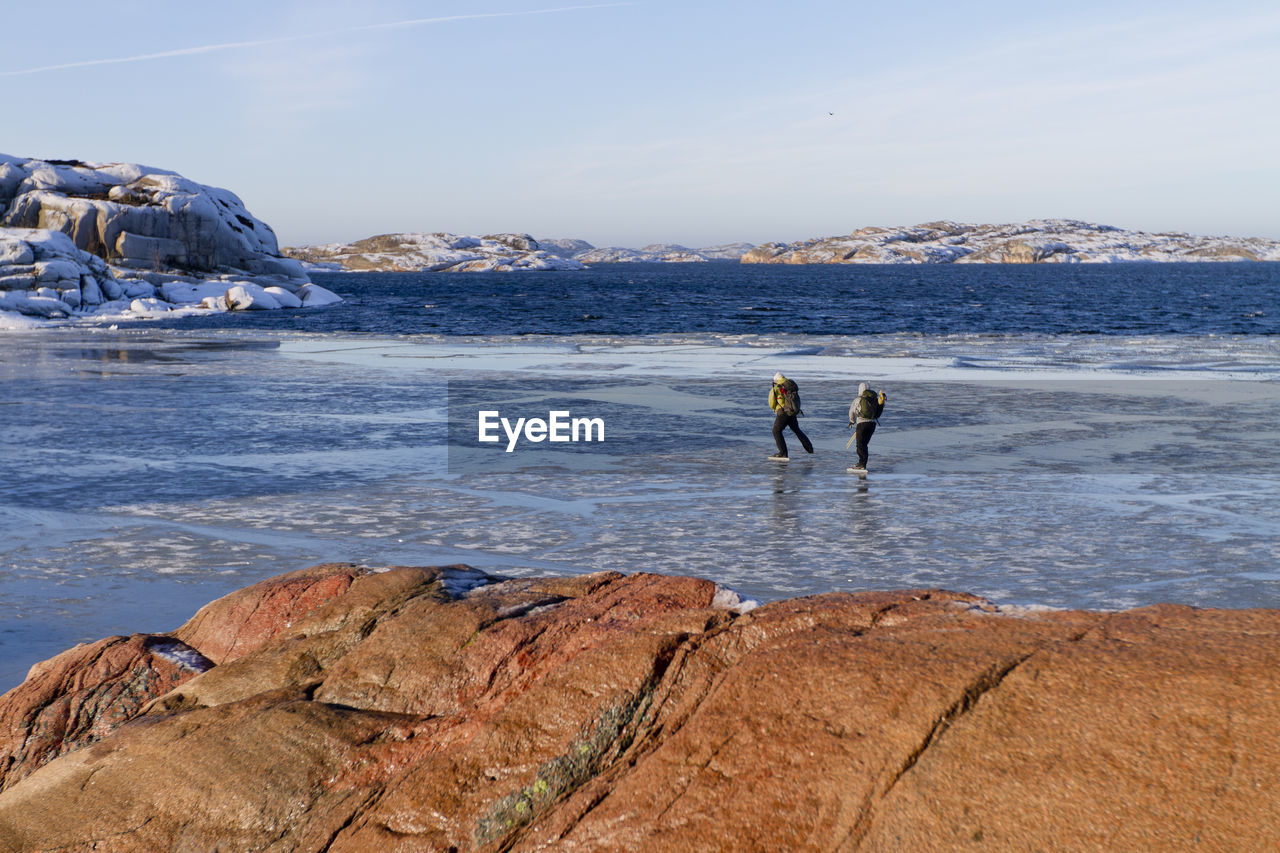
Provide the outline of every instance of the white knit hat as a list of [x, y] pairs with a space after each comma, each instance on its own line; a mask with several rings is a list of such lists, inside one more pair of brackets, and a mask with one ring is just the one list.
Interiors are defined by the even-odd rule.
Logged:
[[864, 393], [868, 388], [867, 382], [861, 382], [858, 389], [859, 394]]
[[776, 372], [773, 378], [773, 383], [781, 383], [785, 381], [785, 378], [781, 372]]

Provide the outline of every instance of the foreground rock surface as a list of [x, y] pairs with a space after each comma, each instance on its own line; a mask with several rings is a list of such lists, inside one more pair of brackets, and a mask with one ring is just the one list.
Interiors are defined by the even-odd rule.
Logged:
[[0, 800], [0, 850], [642, 850], [1265, 849], [1280, 833], [1280, 643], [1280, 612], [1204, 611], [1166, 605], [1113, 614], [1070, 612], [1011, 613], [966, 595], [934, 591], [823, 595], [754, 608], [707, 581], [644, 574], [505, 580], [462, 567], [370, 570], [333, 564], [278, 578], [213, 603], [165, 641], [206, 661], [127, 694], [104, 687], [151, 666], [161, 638], [112, 638], [123, 665], [97, 666], [85, 646], [36, 667], [26, 683], [0, 699], [7, 756], [16, 738], [31, 741], [32, 708], [75, 706], [86, 732], [37, 769], [10, 759]]

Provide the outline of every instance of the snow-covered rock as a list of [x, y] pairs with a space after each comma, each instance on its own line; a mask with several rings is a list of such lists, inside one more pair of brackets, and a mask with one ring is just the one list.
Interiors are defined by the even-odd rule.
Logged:
[[127, 279], [120, 283], [120, 288], [123, 292], [124, 296], [132, 298], [143, 297], [151, 297], [156, 295], [157, 291], [157, 287], [146, 280], [138, 279]]
[[402, 233], [378, 235], [348, 244], [334, 244], [284, 248], [284, 253], [314, 270], [330, 269], [336, 264], [342, 271], [369, 271], [392, 272], [427, 271], [467, 272], [486, 271], [580, 270], [585, 268], [579, 261], [542, 248], [537, 240], [526, 234], [499, 234], [483, 236], [460, 235], [439, 233]]
[[342, 301], [338, 295], [318, 285], [311, 283], [304, 286], [298, 290], [297, 295], [300, 299], [304, 307], [319, 307]]
[[242, 282], [228, 289], [224, 297], [228, 310], [274, 310], [283, 307], [279, 301], [265, 289], [251, 282]]
[[738, 261], [749, 251], [754, 248], [753, 244], [744, 242], [733, 243], [701, 248], [697, 252], [711, 260], [731, 260]]
[[668, 263], [739, 259], [753, 246], [745, 242], [700, 249], [693, 249], [675, 244], [656, 244], [637, 249], [613, 247], [597, 248], [584, 240], [561, 238], [538, 239], [522, 234], [503, 234], [476, 236], [439, 232], [383, 234], [347, 244], [342, 243], [284, 248], [285, 254], [300, 261], [308, 271], [374, 271], [393, 272], [416, 271], [478, 272], [534, 270], [552, 271], [585, 269], [585, 265], [605, 263], [652, 262]]
[[866, 227], [846, 236], [814, 239], [792, 243], [766, 243], [742, 255], [742, 263], [866, 263], [889, 264], [935, 263], [1044, 263], [1172, 261], [1280, 260], [1280, 241], [1257, 238], [1207, 237], [1178, 233], [1149, 233], [1067, 219], [1047, 219], [1015, 224], [972, 225], [943, 221], [897, 228]]
[[16, 312], [28, 316], [50, 318], [68, 317], [74, 309], [66, 302], [57, 298], [37, 295], [29, 291], [0, 291], [0, 310]]
[[133, 314], [144, 315], [164, 314], [171, 310], [173, 306], [166, 301], [152, 297], [135, 299], [131, 301], [129, 309]]
[[170, 281], [162, 284], [158, 289], [163, 299], [168, 302], [176, 304], [190, 304], [199, 303], [210, 297], [218, 297], [227, 293], [231, 286], [227, 282], [219, 281]]
[[537, 242], [542, 250], [563, 257], [573, 258], [582, 253], [596, 248], [586, 240], [567, 238], [538, 238]]
[[27, 299], [40, 298], [60, 300], [65, 295], [77, 303], [92, 300], [102, 301], [100, 278], [111, 279], [111, 273], [105, 262], [78, 249], [66, 234], [40, 229], [0, 229], [0, 293], [15, 294], [5, 300], [5, 305], [15, 305]]
[[6, 160], [0, 186], [1, 225], [11, 228], [42, 228], [61, 232], [70, 237], [78, 248], [120, 266], [141, 269], [160, 269], [178, 266], [191, 271], [218, 272], [234, 269], [252, 275], [284, 276], [306, 281], [298, 264], [280, 256], [275, 235], [269, 226], [251, 215], [237, 195], [224, 189], [199, 184], [170, 171], [129, 164], [100, 164], [75, 161]]
[[291, 297], [258, 299], [259, 304], [302, 304], [294, 294], [310, 280], [299, 262], [281, 255], [272, 228], [251, 215], [234, 193], [194, 182], [173, 172], [134, 164], [28, 159], [0, 154], [0, 294], [5, 294], [0, 309], [50, 317], [130, 310], [135, 303], [144, 315], [156, 313], [155, 299], [172, 306], [196, 306], [211, 296], [224, 300], [228, 289], [245, 282], [279, 289]]
[[643, 262], [650, 263], [671, 263], [704, 262], [715, 260], [738, 260], [753, 247], [746, 243], [736, 243], [700, 249], [693, 249], [677, 244], [653, 244], [637, 249], [614, 247], [592, 249], [579, 253], [574, 257], [586, 264]]
[[265, 293], [273, 297], [281, 307], [285, 308], [294, 309], [303, 307], [303, 302], [297, 295], [281, 287], [275, 286], [265, 287]]

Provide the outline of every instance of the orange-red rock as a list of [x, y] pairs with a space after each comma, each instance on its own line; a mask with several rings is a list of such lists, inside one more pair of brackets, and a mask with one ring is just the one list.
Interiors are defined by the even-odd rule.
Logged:
[[235, 659], [254, 650], [318, 606], [346, 592], [353, 581], [368, 571], [352, 564], [338, 563], [320, 565], [275, 577], [227, 595], [207, 605], [174, 633], [175, 637], [198, 649], [213, 662], [219, 664]]
[[0, 697], [0, 790], [11, 786], [54, 757], [103, 739], [119, 725], [135, 716], [147, 703], [193, 677], [209, 664], [191, 649], [167, 637], [139, 634], [128, 637], [111, 637], [92, 644], [82, 644], [35, 666], [22, 684]]
[[[1264, 849], [1279, 835], [1280, 613], [1157, 607], [1116, 614], [1065, 612], [1011, 615], [970, 596], [939, 592], [835, 594], [770, 604], [742, 615], [724, 608], [713, 583], [684, 578], [609, 573], [484, 584], [478, 573], [458, 567], [353, 574], [345, 590], [276, 628], [254, 649], [178, 686], [96, 743], [62, 755], [0, 795], [0, 851], [75, 850], [669, 850]], [[207, 613], [202, 636], [226, 636]]]

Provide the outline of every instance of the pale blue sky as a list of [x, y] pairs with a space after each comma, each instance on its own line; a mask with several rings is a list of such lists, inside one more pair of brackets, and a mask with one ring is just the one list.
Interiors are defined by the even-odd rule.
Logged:
[[1280, 6], [1273, 2], [932, 2], [646, 0], [576, 4], [529, 0], [220, 1], [215, 4], [120, 0], [108, 4], [66, 0], [55, 5], [4, 3], [0, 81], [7, 96], [0, 151], [12, 155], [140, 162], [233, 190], [289, 244], [350, 240], [387, 231], [528, 232], [541, 237], [578, 237], [599, 245], [789, 240], [946, 218], [969, 222], [1010, 222], [1039, 217], [1070, 217], [1132, 228], [1280, 238]]

